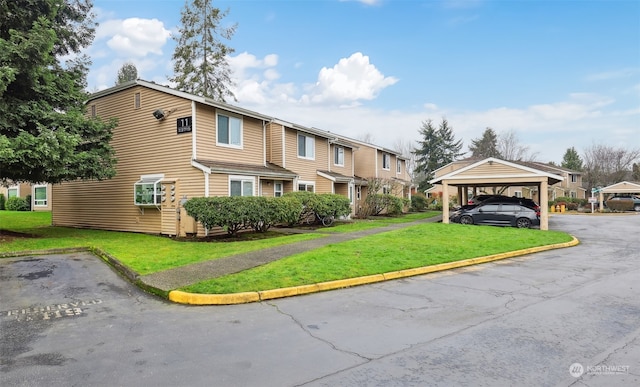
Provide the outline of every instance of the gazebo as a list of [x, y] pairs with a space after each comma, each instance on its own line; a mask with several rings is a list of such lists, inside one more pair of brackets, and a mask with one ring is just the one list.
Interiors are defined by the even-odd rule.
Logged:
[[455, 170], [454, 162], [440, 169], [441, 173], [447, 173], [430, 181], [431, 184], [441, 184], [443, 196], [443, 223], [449, 223], [449, 193], [450, 187], [456, 187], [460, 204], [468, 201], [468, 188], [489, 187], [522, 186], [536, 186], [539, 193], [540, 209], [540, 230], [548, 230], [548, 187], [563, 180], [562, 176], [515, 163], [495, 158], [487, 158]]
[[599, 207], [600, 211], [603, 211], [604, 197], [605, 193], [613, 194], [618, 193], [629, 194], [636, 193], [640, 193], [640, 183], [636, 182], [623, 181], [623, 182], [618, 183], [599, 189]]

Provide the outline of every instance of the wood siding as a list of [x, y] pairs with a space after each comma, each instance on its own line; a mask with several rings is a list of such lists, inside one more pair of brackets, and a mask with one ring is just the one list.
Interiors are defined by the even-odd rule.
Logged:
[[314, 160], [298, 157], [297, 142], [298, 131], [290, 128], [286, 128], [285, 137], [285, 144], [284, 146], [286, 158], [285, 162], [286, 168], [299, 174], [299, 180], [315, 182], [318, 179], [317, 170], [326, 170], [328, 163], [328, 139], [316, 136], [310, 136], [315, 138], [315, 155]]
[[378, 177], [376, 173], [377, 149], [364, 145], [360, 145], [359, 149], [355, 150], [355, 175], [360, 177], [367, 178], [373, 178]]
[[[53, 187], [53, 198], [52, 215], [54, 225], [152, 233], [161, 233], [163, 229], [171, 229], [169, 218], [162, 216], [162, 210], [154, 207], [141, 207], [134, 205], [134, 184], [145, 174], [164, 174], [166, 180], [180, 179], [180, 189], [177, 200], [183, 197], [204, 196], [203, 173], [191, 166], [192, 133], [177, 134], [176, 123], [177, 118], [191, 116], [191, 101], [138, 86], [92, 101], [100, 118], [107, 119], [114, 117], [118, 118], [118, 126], [114, 129], [111, 144], [116, 151], [117, 165], [117, 174], [113, 179], [102, 181], [80, 181], [64, 183]], [[158, 107], [171, 112], [166, 119], [160, 121], [155, 119], [152, 114]], [[134, 105], [135, 93], [140, 93], [141, 108], [136, 109]]]

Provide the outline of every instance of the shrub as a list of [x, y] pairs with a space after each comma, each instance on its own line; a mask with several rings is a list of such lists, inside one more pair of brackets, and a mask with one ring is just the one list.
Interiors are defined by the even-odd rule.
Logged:
[[15, 197], [10, 197], [6, 202], [6, 209], [10, 211], [28, 211], [30, 206], [28, 204], [25, 198]]
[[612, 211], [632, 211], [634, 206], [634, 204], [633, 200], [629, 199], [630, 200], [609, 200], [606, 202], [607, 208], [611, 210]]
[[317, 194], [305, 191], [289, 192], [282, 197], [287, 198], [293, 198], [300, 202], [302, 207], [297, 220], [292, 223], [302, 223], [307, 219], [312, 218], [315, 220], [316, 216], [322, 218], [328, 216], [332, 216], [336, 218], [344, 216], [348, 216], [351, 212], [351, 206], [350, 201], [346, 196], [335, 194]]
[[426, 210], [427, 206], [427, 199], [425, 195], [420, 193], [411, 196], [411, 211], [419, 212], [422, 211]]
[[302, 205], [300, 201], [294, 198], [239, 197], [221, 197], [193, 198], [187, 201], [184, 205], [187, 214], [191, 216], [197, 221], [201, 222], [204, 227], [209, 228], [221, 227], [229, 234], [234, 236], [243, 229], [253, 229], [260, 232], [266, 232], [272, 225], [280, 223], [289, 223], [293, 219], [297, 219], [302, 209]]
[[4, 195], [5, 194], [0, 193], [0, 210], [4, 210], [6, 209], [5, 205], [6, 203], [6, 199]]

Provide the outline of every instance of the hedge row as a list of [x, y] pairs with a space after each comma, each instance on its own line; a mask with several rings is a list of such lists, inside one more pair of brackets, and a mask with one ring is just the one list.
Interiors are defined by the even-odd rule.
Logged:
[[219, 197], [193, 198], [187, 201], [184, 205], [186, 212], [205, 227], [210, 229], [220, 227], [230, 234], [235, 235], [243, 229], [252, 229], [259, 232], [266, 232], [272, 225], [283, 224], [293, 225], [299, 223], [308, 216], [320, 217], [329, 216], [339, 217], [349, 215], [351, 211], [349, 199], [341, 195], [329, 194], [316, 194], [308, 192], [294, 192], [279, 198], [271, 198], [255, 196], [245, 197]]

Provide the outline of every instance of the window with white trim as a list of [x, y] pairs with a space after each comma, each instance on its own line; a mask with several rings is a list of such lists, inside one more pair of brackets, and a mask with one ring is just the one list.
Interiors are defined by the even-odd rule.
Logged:
[[361, 196], [362, 188], [361, 186], [357, 186], [356, 189], [356, 198], [357, 200], [361, 200]]
[[18, 187], [9, 187], [8, 190], [7, 195], [8, 193], [8, 198], [14, 197], [18, 197]]
[[573, 183], [577, 183], [578, 181], [578, 175], [574, 174], [570, 174], [571, 178], [571, 182]]
[[243, 126], [242, 121], [240, 118], [228, 115], [217, 114], [217, 145], [241, 148], [242, 146], [242, 132]]
[[514, 191], [514, 196], [518, 198], [522, 198], [523, 197], [522, 192], [523, 191]]
[[304, 134], [298, 133], [297, 139], [298, 145], [298, 157], [310, 159], [314, 159], [315, 155], [315, 138]]
[[315, 192], [315, 185], [314, 183], [300, 182], [298, 184], [298, 191], [302, 191]]
[[335, 148], [334, 146], [334, 164], [340, 166], [344, 166], [344, 149], [345, 148], [336, 146]]
[[274, 182], [274, 197], [281, 197], [283, 194], [283, 183], [278, 181], [276, 182]]
[[396, 167], [396, 172], [397, 174], [401, 174], [401, 172], [402, 160], [398, 159], [397, 158]]
[[229, 196], [254, 196], [254, 188], [255, 178], [252, 176], [229, 176]]
[[161, 181], [165, 176], [162, 174], [154, 174], [150, 175], [142, 175], [138, 181], [134, 185], [134, 204], [140, 206], [160, 206], [162, 199], [162, 192]]
[[382, 158], [382, 168], [386, 170], [390, 170], [390, 163], [391, 158], [390, 154], [386, 153], [383, 153]]
[[573, 198], [577, 198], [577, 192], [575, 191], [570, 191], [570, 197]]
[[354, 186], [351, 184], [349, 184], [348, 189], [348, 194], [350, 203], [353, 204], [354, 200]]
[[382, 188], [383, 194], [391, 194], [391, 187], [387, 185], [384, 185]]
[[47, 206], [47, 186], [45, 185], [38, 185], [34, 186], [34, 206]]

